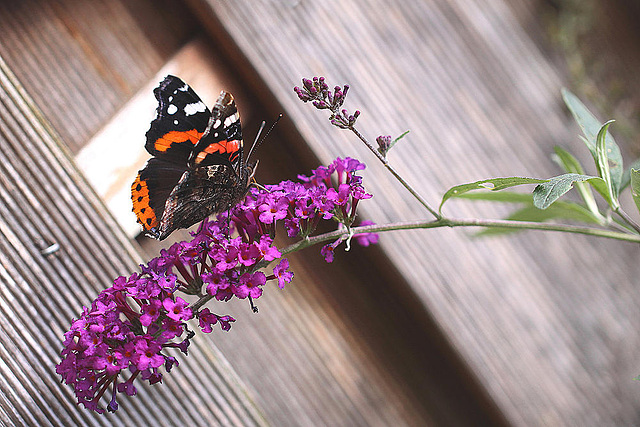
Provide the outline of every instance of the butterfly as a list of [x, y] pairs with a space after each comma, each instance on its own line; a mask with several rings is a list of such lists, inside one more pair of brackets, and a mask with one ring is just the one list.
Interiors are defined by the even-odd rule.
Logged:
[[248, 165], [243, 157], [243, 143], [240, 119], [233, 96], [223, 90], [210, 111], [190, 86], [177, 77], [169, 75], [153, 91], [158, 102], [157, 115], [146, 134], [146, 150], [153, 156], [139, 172], [131, 188], [133, 211], [146, 234], [160, 240], [166, 239], [175, 229], [187, 228], [212, 214], [228, 210], [242, 200], [248, 191], [256, 164]]

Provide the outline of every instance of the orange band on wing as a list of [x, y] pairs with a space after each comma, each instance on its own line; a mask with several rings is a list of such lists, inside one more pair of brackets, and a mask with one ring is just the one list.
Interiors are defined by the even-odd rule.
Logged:
[[149, 191], [146, 181], [141, 178], [139, 173], [131, 187], [131, 194], [133, 206], [133, 212], [136, 214], [138, 222], [143, 226], [145, 230], [150, 231], [158, 226], [158, 220], [154, 211], [150, 206]]
[[154, 145], [155, 149], [160, 152], [165, 152], [170, 148], [172, 144], [182, 142], [189, 141], [195, 146], [204, 133], [199, 132], [195, 129], [186, 131], [171, 131], [165, 134], [160, 138], [157, 139]]
[[233, 140], [229, 141], [223, 140], [211, 144], [203, 150], [199, 152], [195, 160], [195, 163], [198, 164], [204, 160], [208, 154], [213, 154], [217, 152], [221, 154], [228, 153], [235, 153], [239, 151], [241, 147], [241, 140]]

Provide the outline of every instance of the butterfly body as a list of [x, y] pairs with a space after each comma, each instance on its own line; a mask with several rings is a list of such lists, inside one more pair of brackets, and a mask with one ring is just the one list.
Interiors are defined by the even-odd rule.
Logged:
[[163, 240], [176, 229], [187, 228], [212, 214], [224, 211], [234, 206], [246, 195], [254, 168], [244, 161], [241, 125], [234, 99], [230, 93], [222, 91], [211, 112], [189, 86], [176, 76], [167, 76], [154, 92], [159, 103], [156, 117], [146, 135], [147, 139], [145, 147], [152, 157], [138, 174], [132, 186], [133, 210], [144, 230], [150, 236]]

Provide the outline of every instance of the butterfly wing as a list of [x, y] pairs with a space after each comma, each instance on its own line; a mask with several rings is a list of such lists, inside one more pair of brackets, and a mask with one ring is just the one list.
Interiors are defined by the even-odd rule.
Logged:
[[186, 172], [186, 167], [174, 162], [168, 161], [163, 158], [154, 158], [149, 159], [144, 169], [140, 170], [131, 187], [133, 210], [137, 217], [137, 221], [142, 225], [145, 232], [155, 238], [159, 238], [159, 232], [161, 221], [163, 217], [165, 209], [166, 201], [182, 177]]
[[212, 214], [220, 212], [238, 203], [246, 192], [246, 183], [239, 182], [236, 174], [229, 165], [217, 164], [186, 171], [168, 197], [164, 208], [164, 212], [158, 228], [158, 239], [162, 240], [177, 228], [186, 228], [202, 220]]
[[161, 241], [177, 228], [187, 228], [212, 214], [226, 210], [238, 203], [246, 193], [248, 177], [243, 164], [243, 142], [239, 117], [233, 96], [227, 92], [222, 91], [212, 110], [207, 128], [189, 158], [188, 169], [167, 198], [159, 225], [157, 238]]
[[190, 86], [177, 77], [168, 75], [154, 91], [155, 96], [158, 101], [157, 114], [146, 134], [146, 143], [145, 147], [150, 154], [157, 157], [162, 157], [171, 162], [185, 164], [207, 128], [211, 114], [207, 107]]
[[145, 232], [157, 238], [160, 224], [164, 211], [166, 200], [188, 168], [187, 163], [193, 151], [207, 128], [211, 112], [193, 90], [178, 77], [168, 75], [154, 91], [158, 104], [156, 115], [146, 135], [145, 149], [154, 156], [147, 163], [144, 169], [140, 170], [131, 188], [133, 210]]
[[190, 165], [194, 167], [200, 167], [218, 164], [224, 164], [231, 167], [239, 175], [243, 161], [243, 145], [241, 125], [234, 98], [230, 93], [222, 91], [212, 110], [211, 116], [206, 130], [194, 150], [190, 159]]

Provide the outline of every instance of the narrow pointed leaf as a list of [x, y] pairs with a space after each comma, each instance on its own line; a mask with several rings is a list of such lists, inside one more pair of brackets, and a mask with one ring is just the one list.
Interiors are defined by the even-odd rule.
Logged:
[[554, 219], [565, 219], [583, 223], [596, 224], [601, 224], [600, 220], [596, 217], [587, 209], [582, 205], [572, 202], [558, 201], [544, 211], [533, 206], [524, 208], [519, 211], [515, 212], [507, 218], [513, 220], [542, 222]]
[[[543, 210], [537, 208], [530, 204], [514, 212], [504, 219], [508, 220], [517, 221], [544, 222], [556, 219], [562, 219], [591, 224], [597, 224], [601, 225], [601, 221], [583, 206], [572, 202], [557, 201], [547, 209]], [[479, 237], [501, 235], [514, 233], [522, 230], [510, 228], [486, 228], [475, 235]]]
[[640, 171], [635, 169], [631, 169], [630, 174], [631, 190], [632, 196], [637, 208], [640, 212]]
[[[597, 136], [602, 127], [601, 123], [574, 94], [563, 88], [562, 95], [565, 102], [582, 131], [585, 137], [584, 140], [594, 159], [597, 159], [596, 146]], [[622, 157], [618, 146], [610, 133], [606, 132], [605, 137], [605, 141], [612, 186], [616, 195], [619, 190], [622, 182], [623, 166]]]
[[[554, 149], [556, 160], [567, 173], [574, 173], [582, 175], [584, 174], [584, 169], [580, 163], [572, 154], [557, 145]], [[582, 182], [575, 182], [575, 187], [589, 210], [596, 216], [600, 216], [599, 210], [592, 191], [586, 183]]]
[[[533, 201], [533, 194], [508, 191], [503, 191], [499, 192], [482, 192], [466, 193], [459, 196], [464, 199], [508, 203], [523, 205], [523, 207], [503, 219], [509, 220], [542, 222], [553, 219], [566, 219], [586, 223], [603, 224], [604, 218], [598, 214], [594, 214], [583, 205], [578, 203], [559, 200], [552, 204], [548, 209], [542, 210], [534, 206]], [[493, 234], [493, 229], [488, 229], [479, 233], [483, 235], [486, 233]], [[512, 232], [519, 231], [512, 229], [508, 229]]]
[[570, 153], [561, 147], [555, 145], [554, 150], [558, 164], [568, 173], [584, 174], [584, 170], [582, 166], [578, 160]]
[[395, 139], [393, 142], [394, 144], [407, 135], [410, 131], [411, 130], [408, 130], [404, 132], [396, 138]]
[[493, 178], [455, 186], [448, 190], [444, 195], [440, 205], [439, 210], [441, 211], [444, 203], [449, 199], [453, 197], [457, 197], [469, 191], [484, 189], [485, 190], [497, 191], [515, 186], [527, 184], [538, 184], [546, 182], [547, 180], [542, 179], [519, 177], [507, 177], [505, 178]]
[[532, 193], [526, 193], [510, 191], [501, 191], [499, 192], [470, 192], [458, 195], [458, 197], [469, 200], [477, 200], [508, 203], [527, 203], [532, 204]]
[[599, 131], [596, 140], [596, 165], [600, 176], [606, 184], [607, 192], [612, 203], [611, 206], [613, 210], [617, 209], [619, 206], [617, 199], [619, 184], [616, 186], [612, 181], [610, 170], [608, 155], [608, 151], [606, 145], [605, 138], [608, 128], [613, 121], [612, 120], [605, 123]]
[[639, 170], [640, 170], [640, 159], [636, 159], [628, 169], [624, 171], [621, 184], [620, 191], [624, 190], [630, 183], [630, 177], [631, 179], [630, 173], [632, 169]]
[[399, 136], [392, 141], [387, 149], [387, 152], [391, 150], [391, 149], [396, 143], [407, 135], [410, 131], [411, 130], [408, 130], [404, 132]]

